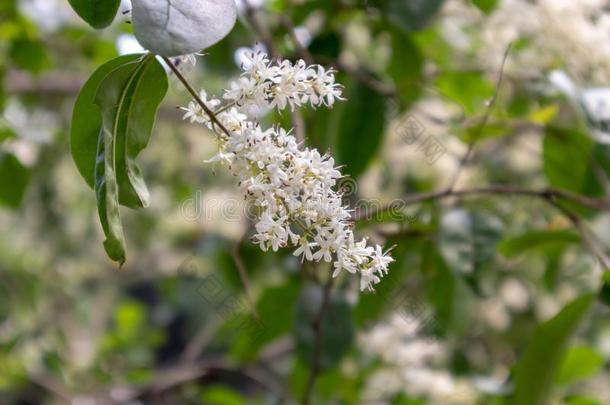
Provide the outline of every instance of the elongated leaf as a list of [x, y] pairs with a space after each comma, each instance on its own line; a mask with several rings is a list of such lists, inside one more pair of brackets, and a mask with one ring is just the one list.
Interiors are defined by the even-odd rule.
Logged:
[[412, 40], [408, 33], [397, 28], [391, 27], [390, 32], [392, 40], [392, 58], [388, 67], [388, 73], [394, 81], [402, 102], [406, 104], [415, 100], [421, 94], [421, 79], [423, 67], [423, 58], [421, 53], [417, 46]]
[[94, 177], [99, 134], [102, 123], [102, 119], [100, 109], [95, 103], [95, 96], [101, 83], [108, 74], [120, 66], [136, 61], [142, 57], [142, 54], [132, 54], [118, 57], [106, 63], [97, 69], [87, 81], [81, 90], [74, 106], [72, 119], [70, 139], [70, 146], [73, 159], [80, 173], [91, 188], [94, 188]]
[[16, 157], [11, 154], [0, 151], [0, 205], [5, 205], [15, 209], [20, 205], [28, 183], [30, 175], [29, 170], [22, 165]]
[[563, 246], [567, 244], [578, 243], [580, 239], [579, 235], [570, 230], [537, 230], [515, 237], [504, 239], [498, 246], [498, 250], [505, 256], [511, 258], [519, 255], [524, 252], [542, 248], [549, 245], [556, 245]]
[[149, 203], [149, 194], [136, 161], [137, 156], [147, 145], [153, 128], [157, 109], [167, 90], [167, 77], [163, 68], [152, 55], [129, 55], [120, 57], [105, 64], [94, 73], [82, 89], [74, 108], [71, 132], [71, 151], [77, 167], [89, 185], [93, 187], [96, 193], [99, 215], [106, 238], [104, 245], [108, 254], [112, 259], [123, 263], [125, 259], [125, 245], [119, 208], [119, 203], [133, 208], [146, 207]]
[[349, 102], [343, 104], [339, 111], [339, 119], [337, 133], [337, 145], [335, 149], [338, 162], [346, 165], [345, 172], [355, 178], [362, 174], [379, 149], [383, 138], [385, 125], [385, 99], [381, 95], [362, 84], [356, 83], [351, 85], [347, 97]]
[[593, 294], [586, 294], [569, 303], [561, 312], [551, 319], [541, 324], [537, 327], [531, 340], [521, 360], [516, 369], [514, 405], [538, 405], [547, 404], [546, 399], [559, 371], [560, 362], [563, 358], [567, 344], [571, 336], [576, 330], [582, 319], [589, 309], [593, 301]]
[[110, 25], [116, 16], [121, 0], [69, 0], [70, 4], [77, 14], [91, 26], [98, 29], [106, 27]]
[[[167, 90], [167, 76], [161, 65], [150, 55], [142, 59], [142, 55], [128, 55], [116, 59], [106, 64], [95, 72], [83, 88], [74, 108], [71, 135], [71, 147], [73, 158], [79, 170], [89, 185], [94, 186], [93, 174], [95, 169], [98, 140], [102, 123], [102, 114], [100, 110], [111, 108], [112, 118], [103, 122], [116, 139], [115, 161], [117, 181], [119, 188], [119, 203], [132, 208], [148, 207], [149, 203], [149, 194], [136, 161], [138, 155], [147, 146], [154, 124], [157, 109]], [[103, 98], [96, 100], [97, 92], [104, 86], [111, 88], [105, 90]]]

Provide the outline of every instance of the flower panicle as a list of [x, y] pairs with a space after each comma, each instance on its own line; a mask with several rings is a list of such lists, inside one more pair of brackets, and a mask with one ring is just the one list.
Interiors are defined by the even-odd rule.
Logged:
[[[292, 247], [294, 255], [308, 261], [333, 263], [333, 277], [337, 277], [343, 270], [353, 274], [360, 274], [360, 290], [371, 290], [388, 271], [388, 265], [395, 260], [380, 245], [369, 246], [366, 239], [355, 240], [351, 224], [351, 211], [343, 204], [341, 192], [335, 190], [338, 181], [343, 177], [332, 156], [328, 153], [322, 154], [316, 149], [305, 147], [289, 132], [277, 125], [265, 130], [252, 117], [253, 108], [292, 108], [307, 104], [316, 107], [321, 105], [332, 106], [335, 100], [341, 100], [341, 86], [334, 82], [334, 72], [325, 70], [320, 66], [307, 66], [304, 61], [271, 63], [266, 53], [258, 48], [246, 54], [246, 62], [243, 66], [244, 73], [224, 94], [225, 106], [219, 99], [209, 98], [205, 91], [201, 91], [200, 98], [216, 113], [216, 117], [232, 136], [219, 135], [219, 153], [207, 162], [218, 163], [228, 168], [231, 173], [239, 179], [238, 185], [248, 200], [257, 208], [258, 215], [252, 240], [264, 251]], [[205, 125], [214, 132], [214, 125], [196, 102], [191, 102], [185, 109], [184, 119]]]

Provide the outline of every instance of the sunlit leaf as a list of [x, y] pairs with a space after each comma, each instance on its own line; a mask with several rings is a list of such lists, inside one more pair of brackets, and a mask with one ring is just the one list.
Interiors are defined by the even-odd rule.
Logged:
[[225, 405], [245, 405], [248, 403], [245, 398], [240, 395], [239, 392], [224, 386], [218, 385], [212, 385], [205, 388], [202, 398], [204, 404]]
[[562, 360], [559, 372], [557, 378], [557, 383], [562, 384], [567, 384], [593, 376], [599, 372], [604, 362], [604, 358], [592, 348], [587, 346], [576, 346], [569, 349]]
[[482, 73], [476, 72], [457, 72], [447, 71], [438, 76], [436, 84], [442, 95], [458, 103], [465, 112], [470, 115], [479, 114], [483, 113], [487, 107], [487, 103], [493, 94], [493, 86], [485, 77]]
[[487, 14], [491, 13], [496, 7], [498, 3], [498, 0], [471, 0], [473, 4], [483, 12]]

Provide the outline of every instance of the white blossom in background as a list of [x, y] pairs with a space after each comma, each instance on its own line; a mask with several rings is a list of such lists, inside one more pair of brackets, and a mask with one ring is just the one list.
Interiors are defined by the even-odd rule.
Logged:
[[393, 260], [381, 246], [368, 246], [366, 239], [356, 240], [350, 225], [351, 213], [342, 203], [342, 195], [333, 189], [342, 176], [331, 156], [302, 146], [290, 132], [278, 127], [264, 129], [250, 117], [261, 109], [293, 109], [304, 105], [332, 107], [336, 100], [341, 100], [341, 86], [335, 83], [334, 72], [316, 65], [308, 66], [302, 59], [293, 64], [288, 61], [271, 62], [265, 52], [258, 48], [243, 54], [243, 75], [224, 92], [223, 101], [209, 97], [204, 90], [199, 95], [209, 108], [215, 111], [218, 118], [231, 135], [226, 134], [211, 122], [194, 100], [185, 109], [184, 119], [205, 125], [217, 134], [219, 142], [219, 153], [207, 162], [225, 165], [237, 179], [240, 188], [259, 213], [255, 226], [253, 240], [264, 251], [290, 247], [294, 248], [294, 255], [308, 261], [325, 261], [333, 264], [335, 278], [343, 270], [353, 274], [360, 274], [360, 290], [371, 290], [388, 271], [388, 266]]
[[416, 318], [404, 316], [400, 314], [394, 314], [387, 323], [377, 325], [369, 331], [359, 336], [359, 346], [368, 357], [381, 360], [384, 365], [368, 379], [366, 385], [363, 396], [363, 402], [370, 404], [380, 404], [387, 403], [388, 399], [399, 393], [403, 393], [412, 398], [423, 398], [434, 404], [464, 405], [476, 403], [477, 393], [473, 385], [467, 380], [455, 377], [439, 366], [447, 357], [446, 347], [438, 340], [427, 339], [417, 336], [421, 326]]
[[557, 61], [571, 76], [589, 84], [610, 84], [610, 11], [607, 0], [541, 0], [534, 2], [527, 0], [501, 0], [495, 10], [487, 17], [470, 5], [460, 0], [449, 0], [445, 5], [441, 22], [445, 39], [459, 49], [467, 49], [468, 34], [475, 34], [470, 37], [471, 45], [481, 44], [477, 60], [489, 62], [491, 67], [497, 66], [501, 61], [508, 42], [519, 40], [526, 40], [529, 46], [518, 49], [514, 49], [507, 64], [507, 71], [515, 70], [537, 73], [557, 68]]

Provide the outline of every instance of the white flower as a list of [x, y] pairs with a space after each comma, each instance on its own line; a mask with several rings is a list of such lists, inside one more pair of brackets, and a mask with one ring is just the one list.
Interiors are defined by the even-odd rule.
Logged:
[[373, 285], [380, 282], [380, 278], [373, 273], [373, 269], [362, 269], [361, 272], [360, 288], [363, 292], [366, 288], [366, 290], [373, 291]]
[[244, 74], [225, 91], [224, 99], [229, 103], [222, 107], [217, 99], [209, 99], [204, 91], [200, 97], [215, 111], [218, 119], [229, 131], [229, 135], [219, 132], [196, 104], [192, 103], [186, 108], [185, 119], [204, 124], [219, 135], [220, 151], [208, 162], [217, 162], [226, 166], [239, 180], [239, 186], [260, 214], [255, 224], [256, 233], [252, 238], [264, 251], [289, 246], [295, 247], [294, 255], [308, 261], [324, 261], [333, 263], [335, 277], [343, 268], [352, 274], [361, 273], [361, 290], [371, 290], [388, 271], [387, 265], [393, 260], [379, 247], [368, 247], [365, 239], [355, 243], [350, 224], [350, 211], [342, 205], [342, 195], [333, 189], [341, 175], [332, 156], [322, 155], [315, 149], [303, 148], [290, 133], [279, 127], [265, 129], [247, 116], [259, 108], [294, 108], [306, 103], [313, 106], [328, 105], [341, 98], [341, 88], [334, 83], [334, 74], [318, 66], [309, 68], [303, 61], [272, 64], [261, 48], [245, 54]]
[[289, 106], [293, 109], [308, 103], [315, 107], [323, 105], [330, 107], [334, 104], [335, 100], [342, 100], [341, 93], [341, 86], [335, 83], [334, 71], [330, 70], [326, 71], [321, 65], [307, 66], [305, 62], [300, 60], [293, 64], [289, 61], [285, 60], [277, 64], [270, 62], [266, 54], [259, 47], [243, 54], [247, 62], [242, 64], [243, 74], [238, 80], [230, 83], [229, 90], [225, 91], [223, 98], [239, 107], [243, 111], [250, 114], [262, 108], [272, 109], [277, 108], [281, 110]]

